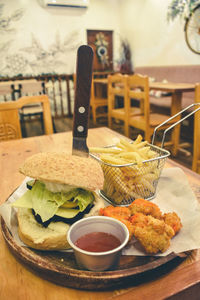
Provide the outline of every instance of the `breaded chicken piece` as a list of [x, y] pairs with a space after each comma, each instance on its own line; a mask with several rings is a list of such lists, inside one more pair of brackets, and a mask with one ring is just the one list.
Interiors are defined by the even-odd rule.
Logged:
[[165, 213], [163, 216], [163, 218], [164, 222], [172, 227], [175, 233], [175, 234], [179, 232], [182, 227], [181, 218], [180, 220], [179, 216], [174, 212], [170, 213]]
[[158, 206], [155, 204], [147, 200], [143, 199], [136, 199], [132, 204], [128, 206], [129, 210], [131, 211], [131, 215], [133, 215], [136, 213], [142, 213], [145, 215], [150, 215], [155, 218], [160, 219], [162, 218], [162, 214]]
[[170, 239], [175, 235], [174, 231], [171, 226], [168, 225], [162, 220], [157, 219], [149, 215], [148, 216], [141, 213], [137, 213], [131, 217], [130, 220], [134, 226], [134, 228], [133, 232], [135, 237], [141, 244], [144, 248], [147, 253], [151, 254], [155, 254], [159, 252], [159, 251], [164, 252], [169, 248], [170, 244]]
[[99, 215], [105, 216], [112, 217], [120, 221], [125, 224], [129, 231], [129, 242], [133, 236], [133, 225], [129, 220], [129, 219], [131, 215], [130, 210], [126, 207], [120, 207], [108, 206], [104, 208], [100, 208]]
[[134, 226], [130, 221], [123, 219], [119, 218], [115, 218], [117, 219], [126, 225], [127, 228], [129, 232], [129, 242], [131, 240], [134, 234]]
[[116, 218], [118, 219], [119, 218], [126, 220], [128, 220], [130, 218], [131, 214], [130, 210], [126, 207], [116, 207], [109, 205], [111, 206], [104, 207], [106, 208], [101, 208], [99, 212], [100, 215], [105, 216]]

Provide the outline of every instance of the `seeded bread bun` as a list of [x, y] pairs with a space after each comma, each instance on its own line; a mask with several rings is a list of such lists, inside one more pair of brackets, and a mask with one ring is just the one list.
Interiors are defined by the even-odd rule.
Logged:
[[[18, 222], [18, 232], [19, 236], [23, 243], [32, 248], [39, 250], [60, 250], [69, 249], [70, 247], [68, 243], [66, 238], [68, 229], [71, 226], [63, 222], [51, 222], [47, 228], [44, 227], [36, 221], [32, 213], [32, 209], [22, 208], [18, 208], [17, 214]], [[84, 217], [90, 217], [88, 216], [98, 215], [99, 209], [104, 206], [104, 200], [97, 195], [95, 195], [94, 206], [88, 214], [84, 215]]]
[[69, 225], [62, 222], [51, 222], [47, 228], [42, 227], [42, 225], [38, 224], [35, 219], [32, 213], [31, 209], [19, 208], [17, 213], [18, 221], [18, 233], [21, 240], [28, 246], [35, 249], [42, 250], [61, 250], [70, 248], [66, 238], [66, 234], [69, 228]]
[[28, 158], [20, 168], [20, 172], [25, 175], [42, 181], [48, 182], [52, 182], [60, 184], [65, 184], [78, 187], [87, 189], [93, 191], [97, 189], [102, 189], [104, 177], [103, 176], [103, 172], [98, 162], [91, 158], [81, 157], [70, 155], [66, 153], [46, 152], [42, 152], [34, 155]]
[[[104, 206], [104, 201], [94, 191], [102, 188], [104, 179], [103, 172], [99, 163], [91, 158], [73, 156], [63, 152], [42, 152], [34, 155], [28, 158], [20, 168], [20, 172], [25, 175], [45, 183], [46, 189], [53, 192], [66, 191], [69, 186], [73, 188], [76, 187], [92, 191], [95, 198], [94, 199], [93, 206], [88, 213], [83, 215], [84, 218], [93, 215], [98, 215], [99, 209]], [[35, 249], [44, 250], [57, 250], [68, 249], [69, 245], [66, 239], [66, 235], [70, 225], [67, 224], [61, 221], [57, 222], [50, 222], [47, 228], [38, 223], [32, 213], [32, 210], [25, 207], [21, 208], [18, 208], [18, 230], [20, 239], [27, 245]]]

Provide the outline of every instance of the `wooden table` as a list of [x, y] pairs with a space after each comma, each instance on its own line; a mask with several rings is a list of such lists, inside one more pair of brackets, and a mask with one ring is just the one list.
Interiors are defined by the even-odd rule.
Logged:
[[9, 81], [7, 82], [0, 82], [0, 95], [3, 95], [5, 98], [9, 93], [11, 96], [12, 91], [11, 86], [13, 83], [13, 81]]
[[[149, 85], [150, 89], [155, 90], [157, 90], [169, 92], [172, 94], [171, 111], [171, 117], [182, 110], [182, 94], [185, 92], [191, 92], [195, 90], [195, 84], [187, 83], [179, 83], [169, 82], [165, 83], [161, 82], [150, 82]], [[172, 133], [172, 143], [173, 145], [171, 153], [176, 157], [179, 146], [180, 132], [180, 125], [177, 125], [174, 129]], [[177, 118], [180, 119], [180, 118], [181, 117]]]
[[[179, 295], [185, 299], [190, 295], [190, 299], [196, 299], [200, 293], [200, 259], [199, 250], [195, 251], [195, 255], [162, 277], [158, 276], [151, 278], [147, 281], [131, 287], [107, 291], [86, 291], [63, 287], [44, 280], [37, 276], [28, 269], [19, 263], [14, 256], [10, 253], [2, 236], [2, 232], [0, 232], [0, 299], [22, 299], [26, 300], [61, 299], [79, 299], [90, 300], [94, 299], [98, 300], [111, 299], [161, 299], [173, 296], [172, 299], [179, 299]], [[24, 176], [18, 172], [19, 167], [27, 157], [35, 153], [43, 151], [67, 151], [71, 154], [72, 142], [72, 132], [66, 132], [45, 136], [41, 136], [12, 141], [9, 141], [0, 143], [0, 166], [1, 170], [0, 193], [0, 203], [3, 203], [8, 197], [21, 183], [24, 178]], [[88, 135], [88, 146], [102, 146], [114, 143], [113, 138], [119, 137], [119, 134], [107, 128], [100, 128], [96, 129], [90, 129]], [[191, 186], [195, 193], [200, 202], [200, 190], [199, 185], [200, 179], [199, 175], [177, 164], [169, 159], [166, 167], [180, 166], [183, 169], [187, 176]]]
[[[4, 95], [6, 97], [7, 94], [9, 94], [11, 95], [11, 99], [14, 100], [16, 99], [15, 94], [15, 93], [19, 93], [17, 94], [21, 95], [21, 92], [19, 86], [20, 85], [22, 86], [23, 84], [29, 87], [31, 87], [31, 84], [40, 83], [35, 79], [32, 79], [28, 80], [20, 80], [10, 81], [0, 82], [0, 95]], [[29, 91], [30, 90], [25, 90], [25, 93], [28, 93]], [[35, 91], [30, 91], [33, 92], [37, 92], [37, 90], [33, 90]], [[41, 81], [40, 84], [41, 86]], [[41, 89], [40, 90], [41, 92]]]

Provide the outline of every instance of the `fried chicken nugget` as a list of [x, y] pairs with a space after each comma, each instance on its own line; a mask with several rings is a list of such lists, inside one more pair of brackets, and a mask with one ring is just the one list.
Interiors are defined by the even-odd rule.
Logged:
[[165, 213], [163, 216], [163, 218], [164, 222], [172, 227], [175, 233], [175, 234], [179, 232], [182, 227], [182, 225], [180, 217], [174, 212], [170, 213]]
[[131, 213], [131, 215], [134, 215], [136, 213], [142, 213], [145, 215], [150, 215], [155, 218], [160, 219], [162, 218], [162, 214], [158, 206], [155, 204], [147, 200], [143, 199], [137, 199], [127, 207], [130, 209]]
[[135, 213], [130, 219], [131, 223], [135, 226], [133, 232], [135, 237], [141, 244], [144, 248], [147, 253], [151, 254], [155, 254], [159, 252], [159, 251], [164, 252], [169, 248], [170, 244], [170, 239], [175, 235], [174, 231], [171, 226], [168, 225], [162, 220], [157, 219], [149, 215], [148, 216], [141, 213]]
[[99, 215], [105, 216], [112, 217], [120, 221], [125, 224], [129, 231], [129, 242], [133, 236], [133, 225], [129, 220], [129, 219], [131, 215], [130, 210], [126, 207], [120, 207], [108, 206], [104, 208], [100, 208]]
[[100, 215], [105, 216], [116, 218], [118, 219], [119, 218], [126, 220], [128, 220], [130, 218], [131, 214], [130, 210], [126, 207], [116, 207], [109, 205], [111, 206], [104, 207], [106, 208], [101, 208], [99, 212]]
[[129, 221], [125, 219], [117, 218], [118, 220], [125, 224], [129, 232], [129, 242], [131, 240], [134, 234], [134, 225]]

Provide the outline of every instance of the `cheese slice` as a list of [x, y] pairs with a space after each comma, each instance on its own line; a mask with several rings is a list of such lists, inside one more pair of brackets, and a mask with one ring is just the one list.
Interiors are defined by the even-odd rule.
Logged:
[[56, 215], [67, 219], [74, 218], [80, 211], [81, 210], [77, 209], [64, 208], [61, 207], [57, 210]]

